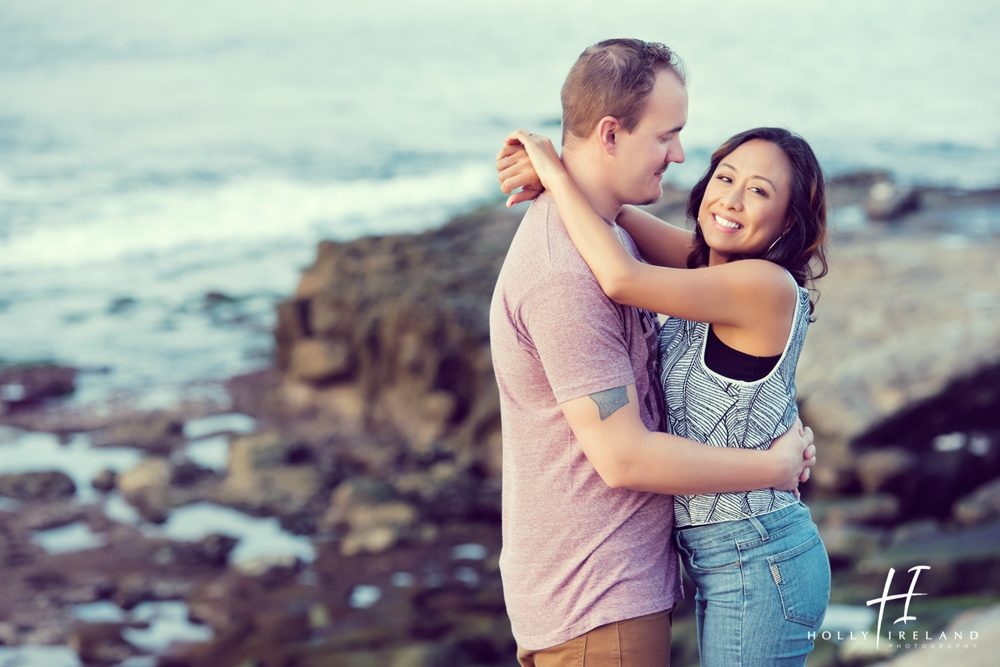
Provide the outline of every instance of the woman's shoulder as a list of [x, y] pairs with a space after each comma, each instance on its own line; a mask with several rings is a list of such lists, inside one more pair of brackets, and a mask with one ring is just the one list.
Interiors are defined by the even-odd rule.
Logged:
[[753, 296], [756, 303], [761, 307], [771, 309], [775, 312], [790, 312], [794, 311], [801, 296], [802, 287], [798, 285], [791, 273], [783, 267], [773, 262], [762, 259], [745, 259], [730, 264], [738, 273], [738, 279], [743, 282]]

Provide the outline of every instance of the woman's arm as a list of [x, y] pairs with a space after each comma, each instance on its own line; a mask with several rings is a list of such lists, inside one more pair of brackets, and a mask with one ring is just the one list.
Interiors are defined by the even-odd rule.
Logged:
[[617, 223], [623, 227], [635, 241], [644, 259], [653, 264], [673, 268], [686, 268], [688, 255], [692, 252], [694, 235], [692, 231], [671, 224], [635, 206], [627, 205], [622, 210], [617, 219]]
[[795, 294], [783, 269], [763, 260], [749, 260], [696, 269], [682, 269], [653, 266], [636, 260], [619, 242], [609, 224], [594, 211], [586, 197], [565, 169], [549, 140], [520, 130], [510, 136], [524, 145], [541, 182], [554, 198], [571, 239], [594, 274], [603, 291], [614, 301], [688, 319], [751, 328], [774, 325], [776, 316], [793, 312]]
[[[685, 269], [688, 256], [692, 249], [693, 235], [691, 231], [670, 224], [634, 206], [624, 206], [617, 221], [634, 239], [644, 259], [656, 265]], [[536, 198], [544, 189], [525, 149], [520, 143], [505, 143], [496, 157], [496, 166], [501, 190], [509, 196], [506, 202], [507, 207]]]

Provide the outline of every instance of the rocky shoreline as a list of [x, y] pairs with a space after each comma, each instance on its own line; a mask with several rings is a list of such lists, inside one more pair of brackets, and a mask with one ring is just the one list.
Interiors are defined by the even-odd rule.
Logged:
[[[69, 645], [83, 664], [238, 665], [508, 665], [514, 653], [498, 575], [500, 422], [488, 342], [487, 313], [492, 286], [521, 214], [495, 206], [474, 211], [430, 232], [323, 243], [292, 296], [278, 304], [273, 367], [233, 378], [224, 386], [225, 399], [195, 401], [164, 411], [79, 411], [58, 403], [74, 390], [75, 369], [50, 365], [0, 368], [0, 456], [49, 448], [64, 465], [0, 475], [0, 665], [6, 648], [40, 645]], [[819, 284], [818, 318], [802, 357], [798, 379], [802, 414], [817, 433], [821, 464], [806, 492], [834, 564], [833, 602], [857, 608], [881, 592], [888, 569], [931, 565], [920, 586], [935, 598], [917, 622], [919, 629], [940, 630], [960, 612], [1000, 605], [1000, 350], [997, 320], [1000, 292], [991, 280], [1000, 244], [1000, 192], [897, 188], [881, 173], [861, 173], [830, 182], [832, 223], [831, 274]], [[297, 547], [278, 555], [240, 556], [243, 544], [224, 530], [181, 540], [169, 531], [179, 513], [196, 506], [223, 508], [260, 521], [276, 520]], [[868, 665], [888, 657], [861, 642], [820, 641], [812, 665]], [[183, 603], [188, 623], [172, 645], [142, 643], [142, 634], [160, 626], [150, 605]], [[675, 627], [675, 664], [694, 664], [693, 626], [682, 609]], [[678, 220], [686, 194], [670, 190], [656, 209]], [[59, 549], [46, 541], [61, 530], [86, 548]], [[96, 455], [103, 464], [89, 476], [74, 461]]]

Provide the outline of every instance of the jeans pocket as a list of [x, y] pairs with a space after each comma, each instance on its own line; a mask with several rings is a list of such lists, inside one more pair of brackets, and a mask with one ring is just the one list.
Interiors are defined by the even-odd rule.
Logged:
[[677, 545], [682, 557], [685, 566], [690, 572], [701, 573], [710, 573], [723, 572], [729, 570], [739, 570], [741, 564], [738, 552], [731, 543], [718, 543], [705, 547], [689, 547], [684, 545], [681, 540], [677, 540]]
[[818, 533], [814, 533], [810, 538], [798, 546], [767, 558], [768, 565], [772, 579], [778, 590], [784, 614], [786, 620], [814, 628], [818, 628], [825, 614], [829, 599], [830, 587], [830, 569], [828, 556]]

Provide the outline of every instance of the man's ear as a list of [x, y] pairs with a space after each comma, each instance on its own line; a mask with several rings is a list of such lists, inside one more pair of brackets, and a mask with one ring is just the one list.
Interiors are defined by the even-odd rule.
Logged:
[[614, 116], [606, 116], [600, 119], [596, 127], [597, 139], [603, 151], [612, 156], [617, 151], [617, 142], [619, 134], [623, 131], [619, 122]]

